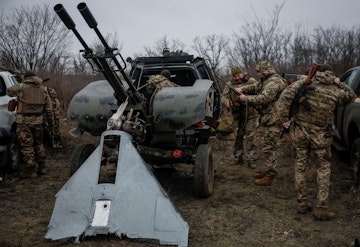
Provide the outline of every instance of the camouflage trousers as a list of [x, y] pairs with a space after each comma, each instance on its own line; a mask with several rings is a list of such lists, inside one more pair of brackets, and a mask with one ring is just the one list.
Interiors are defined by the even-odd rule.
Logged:
[[21, 151], [22, 157], [26, 167], [31, 168], [35, 167], [37, 164], [41, 166], [45, 165], [46, 155], [45, 150], [43, 144], [43, 130], [42, 125], [22, 124], [18, 123], [16, 132], [21, 146]]
[[244, 151], [243, 156], [244, 162], [251, 163], [251, 164], [255, 163], [259, 158], [260, 160], [261, 153], [259, 149], [261, 146], [260, 137], [261, 139], [263, 135], [260, 133], [261, 129], [259, 129], [258, 119], [256, 118], [252, 118], [247, 120], [245, 127], [245, 131], [243, 139], [243, 149]]
[[307, 202], [307, 194], [306, 169], [308, 169], [310, 153], [312, 151], [314, 155], [314, 160], [317, 172], [317, 199], [316, 206], [321, 207], [327, 207], [330, 184], [331, 168], [330, 157], [331, 159], [331, 148], [332, 138], [326, 137], [326, 131], [312, 130], [296, 125], [291, 131], [291, 136], [295, 149], [295, 188], [297, 192], [297, 197], [298, 203], [302, 203]]
[[59, 117], [58, 115], [54, 115], [54, 126], [53, 133], [56, 134], [60, 135], [60, 130]]
[[278, 154], [277, 152], [279, 144], [280, 138], [280, 127], [276, 125], [267, 126], [261, 125], [258, 129], [258, 131], [264, 136], [259, 140], [262, 141], [262, 146], [261, 150], [263, 159], [265, 164], [265, 169], [268, 170], [275, 170], [276, 172]]
[[[59, 116], [60, 115], [56, 114], [54, 116], [54, 124], [53, 128], [54, 129], [50, 128], [48, 121], [44, 121], [44, 126], [43, 128], [46, 132], [48, 136], [51, 140], [51, 144], [53, 148], [59, 148], [63, 147], [63, 143], [61, 135], [60, 128]], [[46, 119], [45, 116], [44, 119]]]
[[235, 157], [239, 159], [242, 159], [243, 154], [244, 150], [243, 143], [245, 131], [245, 128], [241, 114], [237, 113], [234, 113], [232, 114], [233, 118], [233, 127], [235, 135], [235, 140], [233, 149]]

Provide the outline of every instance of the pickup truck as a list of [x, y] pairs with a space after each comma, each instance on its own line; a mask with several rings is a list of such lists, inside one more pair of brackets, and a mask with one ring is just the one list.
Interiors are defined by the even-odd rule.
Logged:
[[18, 141], [15, 133], [16, 129], [16, 112], [10, 112], [7, 107], [8, 103], [12, 98], [6, 95], [6, 89], [18, 83], [16, 76], [9, 72], [5, 71], [0, 71], [0, 181], [2, 180], [7, 170], [8, 171], [15, 171], [19, 168], [20, 162], [20, 150]]
[[[191, 55], [174, 56], [170, 55], [157, 57], [138, 57], [133, 60], [128, 57], [127, 62], [131, 63], [131, 70], [129, 74], [129, 82], [115, 84], [115, 80], [93, 82], [89, 84], [75, 95], [69, 104], [68, 117], [70, 124], [75, 127], [69, 132], [74, 136], [80, 136], [85, 131], [95, 136], [99, 136], [106, 130], [108, 121], [119, 108], [114, 96], [123, 97], [122, 102], [126, 99], [122, 94], [130, 98], [127, 108], [129, 112], [128, 124], [123, 124], [125, 131], [132, 134], [135, 141], [137, 150], [145, 162], [157, 166], [184, 163], [194, 165], [194, 185], [195, 191], [198, 196], [206, 198], [210, 196], [212, 192], [214, 179], [214, 167], [212, 161], [212, 152], [208, 142], [214, 132], [220, 112], [220, 93], [212, 73], [205, 59]], [[77, 146], [73, 152], [70, 163], [70, 174], [74, 174], [77, 170], [95, 149], [95, 145], [86, 143]], [[154, 87], [150, 81], [151, 77], [159, 74], [164, 70], [168, 70], [171, 82], [176, 83], [175, 87]], [[133, 104], [136, 95], [129, 89], [131, 84], [139, 95], [141, 102]], [[110, 78], [113, 71], [104, 71], [105, 77]], [[130, 121], [132, 116], [136, 116], [136, 124]], [[113, 93], [117, 85], [117, 93]], [[110, 83], [114, 84], [114, 88]]]
[[340, 80], [345, 83], [353, 89], [356, 94], [358, 98], [352, 103], [345, 106], [339, 107], [335, 110], [334, 117], [333, 127], [336, 133], [335, 142], [335, 148], [340, 149], [347, 152], [350, 152], [350, 168], [353, 169], [353, 176], [356, 183], [358, 186], [360, 183], [360, 66], [358, 66], [350, 69], [343, 74]]

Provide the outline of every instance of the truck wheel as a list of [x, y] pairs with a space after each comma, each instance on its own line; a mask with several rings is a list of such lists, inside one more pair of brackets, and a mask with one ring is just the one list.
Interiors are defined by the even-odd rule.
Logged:
[[351, 149], [351, 153], [350, 158], [351, 156], [350, 165], [353, 170], [353, 176], [357, 185], [359, 185], [360, 181], [360, 138], [357, 138], [353, 143]]
[[74, 150], [71, 157], [70, 164], [70, 175], [71, 177], [86, 160], [91, 154], [95, 149], [95, 145], [91, 144], [80, 144], [82, 145], [78, 145]]
[[195, 160], [194, 177], [195, 191], [198, 196], [202, 198], [207, 198], [211, 196], [213, 190], [214, 180], [214, 170], [211, 149], [208, 144], [201, 144], [198, 148], [196, 154]]
[[21, 156], [20, 145], [17, 137], [16, 134], [12, 134], [11, 140], [7, 147], [7, 162], [9, 170], [13, 172], [18, 170], [20, 166], [21, 158]]

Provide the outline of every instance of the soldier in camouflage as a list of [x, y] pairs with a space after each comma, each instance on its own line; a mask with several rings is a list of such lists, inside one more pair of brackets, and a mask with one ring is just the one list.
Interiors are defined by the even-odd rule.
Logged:
[[290, 133], [295, 149], [295, 187], [297, 191], [298, 213], [304, 214], [312, 210], [312, 205], [308, 202], [306, 176], [305, 172], [308, 165], [308, 160], [310, 151], [314, 152], [317, 172], [317, 199], [313, 215], [316, 220], [329, 220], [335, 217], [335, 214], [328, 209], [328, 199], [330, 182], [331, 170], [330, 158], [331, 152], [330, 148], [333, 140], [331, 133], [332, 129], [331, 126], [334, 109], [338, 106], [345, 105], [355, 100], [356, 96], [352, 89], [345, 84], [338, 81], [329, 65], [323, 64], [319, 67], [311, 84], [306, 92], [305, 99], [310, 107], [306, 109], [303, 104], [299, 104], [291, 119], [288, 119], [288, 115], [290, 106], [304, 80], [299, 80], [295, 82], [284, 91], [279, 99], [277, 107], [280, 120], [283, 124], [284, 128], [289, 128], [291, 123]]
[[25, 72], [23, 77], [24, 79], [22, 83], [13, 86], [7, 89], [7, 95], [13, 97], [17, 97], [18, 102], [16, 119], [17, 127], [16, 132], [18, 136], [21, 147], [22, 156], [25, 166], [20, 169], [19, 176], [23, 178], [33, 178], [39, 175], [43, 175], [45, 172], [46, 153], [43, 144], [43, 116], [45, 111], [51, 128], [53, 127], [52, 110], [50, 98], [45, 88], [42, 84], [42, 79], [36, 76], [34, 72], [30, 71]]
[[148, 82], [149, 82], [150, 87], [160, 88], [165, 87], [174, 87], [178, 86], [177, 84], [171, 81], [171, 74], [169, 70], [162, 70], [160, 74], [155, 75], [151, 75]]
[[[221, 96], [221, 102], [227, 109], [231, 111], [233, 119], [233, 127], [236, 138], [234, 144], [234, 155], [238, 162], [240, 163], [244, 161], [247, 162], [244, 156], [245, 143], [245, 135], [250, 135], [251, 129], [251, 124], [247, 124], [249, 129], [246, 128], [247, 120], [253, 119], [254, 115], [254, 108], [250, 107], [248, 108], [246, 104], [242, 103], [234, 92], [229, 89], [229, 86], [235, 88], [235, 89], [245, 85], [257, 84], [258, 83], [255, 79], [251, 77], [241, 68], [239, 66], [231, 68], [232, 79], [224, 85], [225, 87]], [[254, 163], [248, 163], [249, 167], [255, 168]], [[251, 147], [250, 139], [247, 139], [248, 141], [247, 145], [249, 146], [247, 149]]]
[[[259, 112], [258, 122], [259, 126], [258, 131], [263, 134], [262, 142], [262, 151], [266, 165], [265, 169], [266, 170], [255, 176], [255, 184], [260, 186], [271, 185], [277, 173], [276, 169], [277, 165], [277, 149], [281, 124], [278, 120], [275, 109], [275, 105], [278, 98], [287, 85], [286, 81], [278, 74], [272, 64], [268, 60], [263, 60], [258, 63], [255, 68], [257, 72], [257, 75], [261, 81], [258, 85], [252, 85], [240, 88], [239, 92], [243, 93], [239, 97], [240, 101], [245, 102], [250, 106], [255, 107]], [[255, 96], [251, 94], [258, 92]]]
[[[63, 143], [60, 130], [60, 115], [61, 109], [60, 102], [58, 99], [56, 91], [52, 88], [44, 85], [49, 95], [51, 100], [52, 110], [54, 122], [54, 128], [52, 129], [48, 126], [50, 126], [45, 116], [44, 123], [44, 127], [46, 131], [47, 129], [51, 140], [51, 143], [52, 147], [56, 149], [63, 148]], [[48, 78], [43, 80], [43, 82], [45, 82], [49, 80]]]

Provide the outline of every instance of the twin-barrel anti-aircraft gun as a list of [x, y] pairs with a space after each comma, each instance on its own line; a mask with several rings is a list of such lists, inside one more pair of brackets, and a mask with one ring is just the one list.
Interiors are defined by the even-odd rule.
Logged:
[[[75, 24], [62, 5], [58, 4], [53, 8], [67, 28], [72, 30], [84, 48], [82, 52], [84, 58], [88, 60], [92, 66], [103, 74], [106, 80], [91, 83], [74, 96], [70, 104], [68, 117], [77, 127], [70, 132], [75, 135], [79, 135], [86, 131], [94, 135], [101, 135], [100, 144], [96, 147], [90, 144], [83, 144], [76, 147], [71, 159], [71, 177], [57, 194], [55, 206], [45, 238], [54, 240], [63, 239], [79, 240], [81, 236], [89, 236], [99, 234], [115, 234], [120, 237], [154, 240], [162, 244], [175, 244], [187, 247], [189, 226], [183, 219], [151, 171], [146, 163], [157, 165], [184, 163], [193, 165], [194, 189], [199, 197], [208, 197], [212, 195], [214, 180], [214, 169], [212, 161], [212, 153], [208, 142], [216, 125], [220, 110], [219, 101], [219, 92], [210, 70], [203, 59], [188, 56], [142, 57], [132, 61], [131, 77], [125, 72], [126, 63], [117, 49], [111, 48], [98, 30], [96, 21], [85, 3], [79, 3], [77, 8], [91, 29], [95, 31], [104, 47], [104, 52], [94, 52], [86, 43], [75, 28]], [[148, 77], [159, 72], [165, 68], [169, 70], [179, 87], [154, 87], [148, 84]]]

